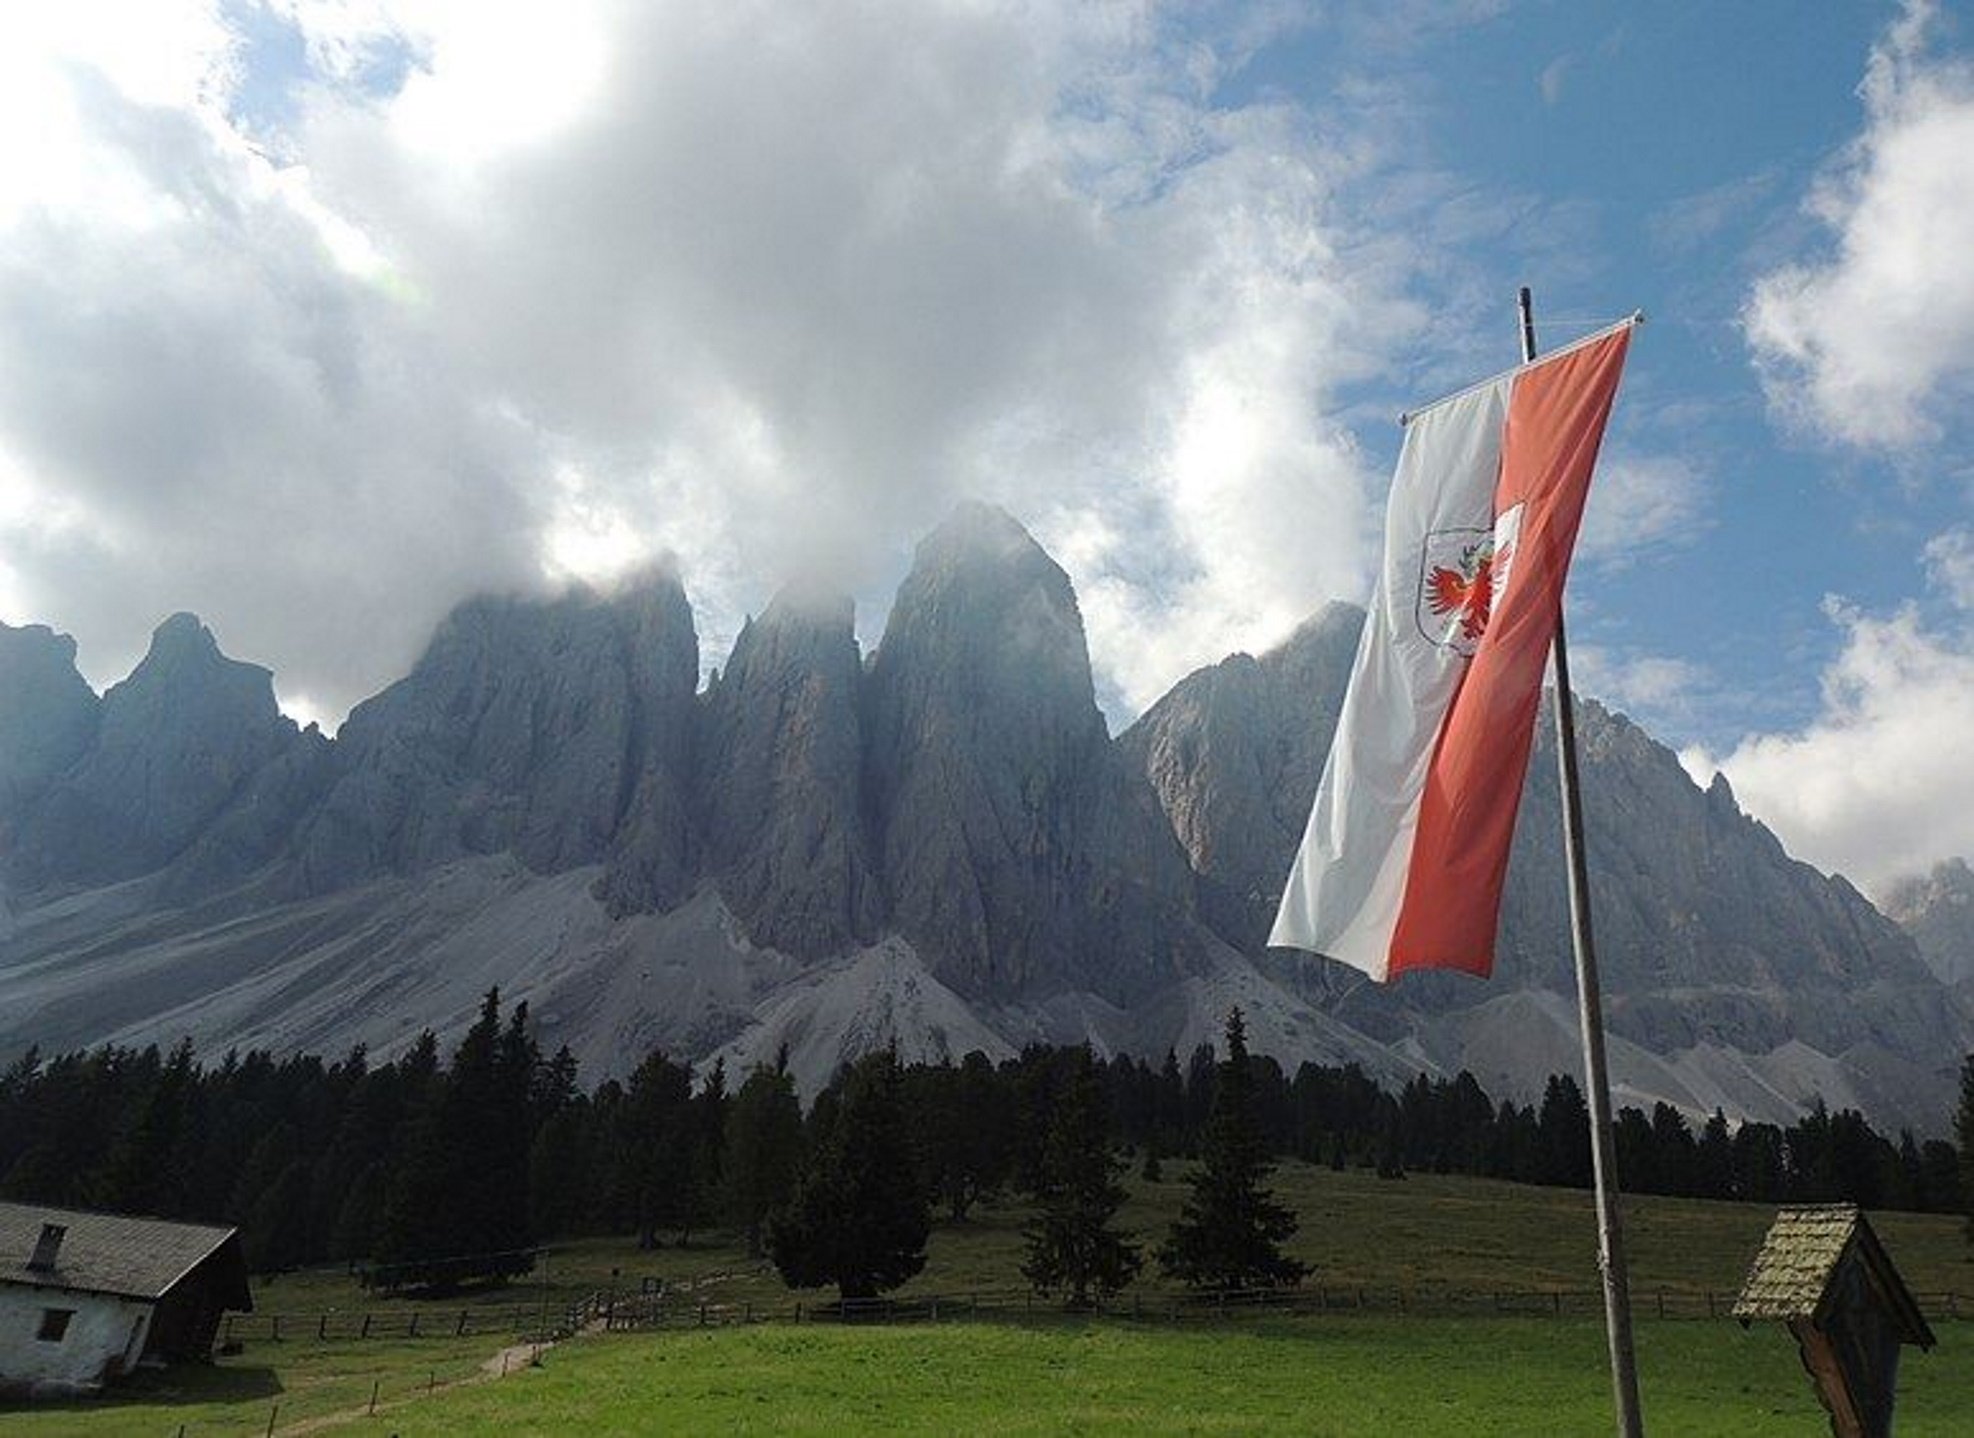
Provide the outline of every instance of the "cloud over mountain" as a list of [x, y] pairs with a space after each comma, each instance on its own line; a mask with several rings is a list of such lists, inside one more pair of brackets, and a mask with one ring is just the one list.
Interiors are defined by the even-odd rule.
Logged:
[[[877, 596], [901, 573], [910, 539], [964, 492], [1033, 512], [1083, 582], [1106, 690], [1136, 704], [1230, 642], [1270, 643], [1321, 597], [1361, 588], [1374, 473], [1327, 411], [1420, 322], [1406, 291], [1406, 243], [1358, 228], [1338, 196], [1364, 168], [1363, 147], [1322, 133], [1303, 107], [1219, 96], [1256, 34], [1251, 17], [1219, 30], [1155, 8], [856, 4], [814, 13], [761, 3], [588, 4], [541, 11], [289, 4], [163, 12], [146, 38], [156, 64], [121, 63], [74, 30], [28, 35], [13, 67], [36, 78], [68, 160], [0, 181], [0, 537], [0, 611], [18, 619], [59, 610], [94, 675], [117, 673], [142, 647], [127, 615], [197, 607], [331, 716], [405, 666], [448, 605], [470, 592], [604, 577], [673, 550], [720, 651], [767, 596], [762, 576], [821, 569]], [[65, 192], [51, 187], [54, 169], [99, 177]]]

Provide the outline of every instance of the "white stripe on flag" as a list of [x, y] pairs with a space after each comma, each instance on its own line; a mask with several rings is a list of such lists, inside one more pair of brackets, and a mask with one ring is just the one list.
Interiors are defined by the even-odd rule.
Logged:
[[1423, 788], [1437, 735], [1468, 661], [1457, 648], [1433, 641], [1423, 633], [1419, 606], [1425, 557], [1437, 537], [1492, 531], [1503, 425], [1515, 376], [1513, 372], [1418, 413], [1408, 424], [1388, 503], [1384, 560], [1315, 802], [1268, 943], [1330, 955], [1382, 981], [1387, 977], [1390, 942], [1404, 893]]

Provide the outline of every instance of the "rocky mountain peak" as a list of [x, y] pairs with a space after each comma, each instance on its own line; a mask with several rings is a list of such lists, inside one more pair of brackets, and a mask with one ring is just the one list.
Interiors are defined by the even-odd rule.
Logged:
[[269, 669], [227, 658], [209, 630], [192, 614], [177, 614], [158, 626], [144, 660], [101, 698], [93, 735], [63, 780], [29, 815], [34, 883], [104, 881], [152, 871], [176, 857], [252, 778], [298, 737], [294, 724], [279, 713]]
[[1928, 874], [1911, 877], [1894, 885], [1885, 896], [1884, 912], [1913, 938], [1930, 969], [1946, 984], [1974, 983], [1974, 871], [1963, 857], [1952, 857], [1937, 864]]
[[157, 626], [153, 633], [146, 662], [173, 666], [221, 657], [218, 643], [212, 632], [195, 613], [180, 611], [170, 616]]
[[869, 676], [867, 775], [893, 924], [935, 961], [938, 976], [962, 993], [1007, 996], [1031, 987], [1043, 977], [1071, 974], [1100, 992], [1119, 994], [1182, 968], [1189, 927], [1174, 919], [1191, 898], [1183, 858], [1156, 812], [1149, 789], [1122, 765], [1097, 708], [1081, 617], [1068, 577], [1011, 517], [989, 506], [968, 504], [924, 541], [894, 603]]
[[1011, 707], [1045, 706], [1054, 722], [1074, 715], [1079, 726], [1086, 715], [1098, 722], [1086, 637], [1070, 579], [1018, 522], [997, 507], [969, 502], [917, 546], [913, 567], [897, 593], [873, 667], [877, 674], [910, 672], [926, 694], [992, 696]]
[[[443, 622], [410, 675], [353, 710], [337, 741], [340, 777], [303, 835], [302, 858], [311, 889], [335, 888], [376, 872], [410, 872], [468, 854], [511, 851], [537, 871], [550, 872], [605, 858], [639, 789], [683, 770], [698, 663], [692, 614], [676, 574], [660, 566], [604, 593], [578, 587], [552, 597], [490, 596], [464, 602]], [[683, 803], [666, 799], [676, 836], [684, 834]]]
[[1259, 950], [1319, 777], [1363, 622], [1363, 611], [1342, 603], [1327, 605], [1301, 624], [1285, 641], [1257, 658], [1240, 653], [1186, 677], [1118, 739], [1134, 771], [1145, 775], [1201, 883], [1200, 903], [1219, 930], [1240, 947]]
[[875, 935], [881, 913], [881, 886], [867, 829], [862, 770], [861, 666], [850, 598], [810, 585], [783, 590], [760, 618], [745, 624], [721, 679], [704, 695], [695, 776], [707, 865], [727, 903], [754, 940], [808, 960], [842, 952]]
[[74, 763], [86, 749], [94, 736], [99, 700], [77, 671], [75, 640], [41, 625], [16, 627], [0, 622], [0, 828], [8, 824], [9, 812], [33, 794], [39, 786]]

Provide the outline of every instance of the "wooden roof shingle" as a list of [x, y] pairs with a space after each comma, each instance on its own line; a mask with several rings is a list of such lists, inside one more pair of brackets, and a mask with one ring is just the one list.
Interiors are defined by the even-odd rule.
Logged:
[[[0, 1201], [0, 1284], [105, 1294], [156, 1301], [196, 1267], [230, 1244], [233, 1250], [226, 1255], [228, 1307], [249, 1311], [252, 1307], [236, 1229], [29, 1204]], [[52, 1270], [38, 1270], [27, 1267], [45, 1223], [61, 1224], [66, 1230]]]
[[1822, 1321], [1824, 1304], [1839, 1264], [1854, 1247], [1870, 1272], [1873, 1284], [1898, 1325], [1902, 1341], [1931, 1348], [1935, 1340], [1918, 1307], [1860, 1209], [1854, 1204], [1788, 1206], [1779, 1210], [1755, 1258], [1731, 1314], [1745, 1323], [1755, 1319]]

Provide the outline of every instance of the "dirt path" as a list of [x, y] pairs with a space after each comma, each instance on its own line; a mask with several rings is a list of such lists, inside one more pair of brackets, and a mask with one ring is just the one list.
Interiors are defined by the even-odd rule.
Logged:
[[435, 1394], [496, 1381], [529, 1366], [541, 1354], [556, 1345], [552, 1342], [518, 1343], [501, 1349], [484, 1361], [477, 1372], [378, 1402], [374, 1409], [368, 1403], [280, 1426], [273, 1430], [276, 1435], [304, 1435], [330, 1430], [375, 1414], [384, 1414], [409, 1406]]

